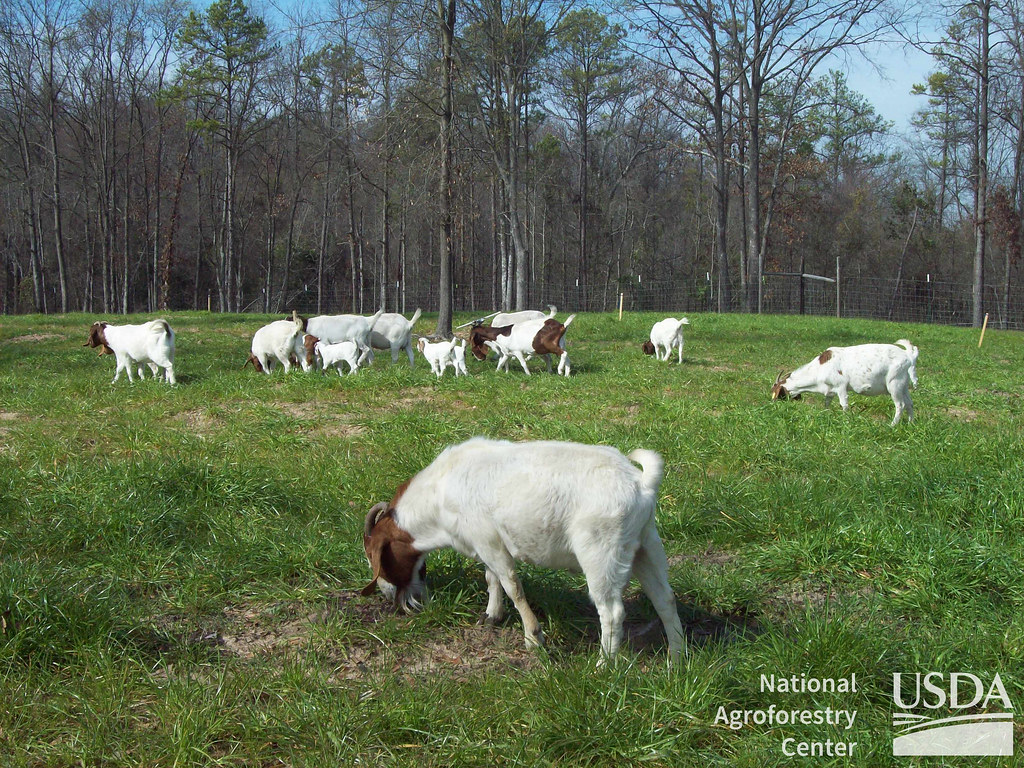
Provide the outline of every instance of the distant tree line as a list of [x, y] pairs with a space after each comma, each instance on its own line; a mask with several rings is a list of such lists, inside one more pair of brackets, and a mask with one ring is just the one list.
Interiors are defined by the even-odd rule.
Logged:
[[782, 272], [921, 278], [974, 283], [974, 323], [985, 309], [984, 284], [1000, 285], [1005, 302], [1019, 279], [1024, 168], [1024, 0], [978, 0], [931, 10], [935, 41], [915, 40], [933, 55], [934, 71], [916, 90], [915, 135], [903, 146], [864, 96], [852, 90], [839, 62], [900, 42], [887, 36], [920, 22], [882, 0], [815, 0], [706, 3], [698, 0], [634, 0], [614, 10], [557, 0], [345, 0], [296, 16], [264, 15], [236, 0], [193, 9], [181, 0], [12, 0], [0, 7], [0, 242], [3, 313], [87, 311], [106, 314], [185, 308], [286, 312], [299, 294], [312, 297], [317, 311], [403, 310], [407, 288], [427, 286], [438, 299], [439, 333], [449, 333], [457, 295], [494, 308], [526, 308], [539, 301], [539, 286], [574, 286], [580, 310], [606, 308], [621, 286], [643, 280], [707, 282], [718, 311], [761, 311], [767, 274]]

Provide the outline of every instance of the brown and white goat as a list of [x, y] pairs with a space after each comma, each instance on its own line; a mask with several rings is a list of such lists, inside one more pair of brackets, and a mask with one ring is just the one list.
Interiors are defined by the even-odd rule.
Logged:
[[627, 457], [613, 447], [561, 442], [506, 442], [477, 437], [446, 449], [427, 467], [398, 488], [390, 503], [376, 504], [365, 517], [363, 541], [373, 578], [361, 591], [366, 596], [378, 589], [398, 607], [408, 610], [420, 608], [425, 592], [425, 558], [433, 549], [450, 548], [484, 563], [488, 594], [485, 622], [495, 623], [504, 617], [503, 591], [512, 600], [522, 619], [527, 645], [541, 645], [545, 639], [538, 620], [528, 604], [514, 565], [517, 559], [545, 567], [582, 571], [601, 620], [601, 650], [607, 658], [616, 654], [623, 637], [624, 606], [621, 594], [634, 575], [654, 606], [666, 630], [670, 655], [677, 657], [683, 645], [683, 631], [668, 578], [668, 563], [655, 521], [655, 509], [663, 468], [662, 456], [650, 450], [635, 450]]
[[[559, 359], [557, 370], [558, 375], [570, 376], [571, 370], [570, 361], [564, 346], [564, 334], [576, 315], [570, 315], [564, 323], [551, 319], [529, 321], [513, 325], [508, 335], [500, 334], [492, 341], [484, 341], [485, 345], [493, 349], [499, 353], [498, 369], [504, 368], [507, 372], [510, 359], [514, 357], [519, 361], [525, 373], [530, 375], [526, 360], [534, 355], [544, 356], [549, 361], [548, 355], [558, 355]], [[550, 372], [550, 361], [547, 368]]]
[[849, 392], [865, 395], [880, 395], [888, 393], [894, 402], [895, 412], [892, 425], [897, 424], [905, 411], [909, 422], [913, 420], [913, 407], [910, 396], [910, 387], [917, 387], [916, 363], [919, 349], [904, 338], [893, 344], [865, 344], [846, 347], [830, 347], [810, 362], [788, 374], [778, 374], [771, 391], [772, 400], [798, 399], [803, 392], [816, 392], [824, 395], [826, 404], [830, 404], [832, 397], [837, 396], [844, 411], [848, 409]]

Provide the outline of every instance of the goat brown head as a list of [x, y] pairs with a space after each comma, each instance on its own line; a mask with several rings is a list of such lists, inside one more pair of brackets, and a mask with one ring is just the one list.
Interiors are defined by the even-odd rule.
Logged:
[[791, 395], [788, 390], [784, 386], [788, 379], [790, 374], [786, 373], [780, 372], [773, 385], [771, 392], [772, 400], [788, 400], [786, 399], [799, 400], [802, 398], [801, 394]]
[[83, 346], [93, 347], [91, 348], [101, 347], [99, 355], [114, 354], [114, 352], [107, 343], [105, 335], [105, 330], [109, 324], [105, 322], [97, 321], [91, 326], [88, 341]]
[[371, 595], [377, 587], [396, 607], [408, 612], [422, 608], [426, 577], [425, 554], [416, 549], [411, 535], [400, 527], [395, 519], [395, 505], [405, 489], [406, 483], [399, 490], [391, 504], [381, 502], [373, 506], [365, 517], [363, 536], [364, 551], [372, 571], [372, 580], [360, 590], [363, 596]]
[[315, 366], [316, 359], [315, 350], [316, 343], [319, 343], [319, 338], [307, 333], [303, 337], [303, 346], [305, 350], [306, 363], [310, 366]]
[[263, 367], [260, 361], [256, 355], [251, 353], [242, 367], [244, 369], [247, 365], [252, 364], [253, 368], [258, 372], [263, 372]]
[[645, 355], [654, 355], [656, 350], [653, 343], [649, 340], [642, 343], [642, 350]]
[[509, 325], [500, 327], [484, 326], [475, 322], [470, 330], [469, 341], [471, 350], [475, 358], [479, 360], [485, 360], [489, 353], [490, 349], [485, 345], [484, 341], [493, 341], [500, 335], [509, 335], [513, 326]]

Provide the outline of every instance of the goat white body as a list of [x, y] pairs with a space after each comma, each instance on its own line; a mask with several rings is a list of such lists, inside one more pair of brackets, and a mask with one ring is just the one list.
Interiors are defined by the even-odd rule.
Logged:
[[418, 349], [430, 365], [433, 373], [439, 378], [443, 375], [445, 368], [450, 364], [454, 365], [452, 358], [453, 350], [458, 339], [454, 338], [448, 341], [430, 342], [422, 336], [418, 342]]
[[304, 335], [301, 324], [291, 320], [278, 320], [261, 327], [254, 333], [251, 345], [251, 353], [257, 359], [264, 373], [271, 374], [274, 359], [280, 362], [286, 373], [290, 370], [292, 356], [297, 359], [305, 372], [312, 368], [307, 360], [303, 343]]
[[[493, 341], [486, 341], [485, 344], [496, 351], [499, 356], [496, 370], [507, 370], [511, 358], [517, 358], [526, 374], [531, 375], [526, 361], [537, 353], [534, 347], [534, 340], [549, 318], [545, 317], [513, 324], [510, 334], [503, 336], [499, 336]], [[559, 375], [569, 376], [571, 372], [571, 364], [564, 346], [564, 333], [558, 343], [561, 350], [557, 371]], [[570, 315], [562, 325], [568, 327], [576, 315]], [[548, 361], [548, 372], [552, 367]], [[549, 360], [546, 354], [544, 359]]]
[[[404, 350], [407, 355], [410, 367], [414, 366], [414, 346], [412, 340], [412, 329], [422, 314], [421, 309], [417, 307], [411, 319], [406, 319], [403, 315], [396, 313], [382, 313], [372, 328], [370, 336], [371, 347], [375, 349], [390, 350], [392, 362], [397, 364], [400, 352]], [[370, 361], [372, 362], [373, 356], [371, 352]]]
[[359, 367], [359, 350], [355, 342], [347, 340], [331, 344], [326, 344], [322, 341], [315, 344], [314, 349], [316, 355], [320, 362], [321, 367], [325, 370], [329, 367], [335, 367], [339, 376], [343, 375], [343, 363], [347, 363], [349, 367], [349, 375], [355, 374]]
[[454, 369], [456, 377], [460, 375], [469, 376], [465, 361], [466, 340], [462, 339], [461, 343], [453, 345], [446, 365], [451, 365]]
[[796, 395], [808, 392], [824, 394], [828, 405], [834, 395], [838, 398], [843, 409], [847, 411], [849, 392], [874, 396], [889, 393], [894, 403], [896, 411], [891, 425], [897, 424], [905, 411], [909, 422], [913, 420], [913, 407], [910, 396], [910, 388], [917, 386], [916, 362], [920, 351], [907, 340], [901, 339], [895, 344], [866, 344], [847, 347], [830, 347], [815, 359], [777, 381], [772, 396], [777, 396], [776, 389], [781, 389], [785, 395]]
[[538, 310], [525, 310], [513, 312], [501, 312], [492, 317], [490, 323], [491, 327], [500, 327], [532, 320], [544, 320], [549, 318], [553, 318], [557, 310], [554, 305], [549, 305], [549, 311], [547, 314]]
[[678, 363], [682, 363], [684, 341], [683, 336], [682, 325], [689, 325], [688, 319], [684, 317], [679, 319], [673, 318], [667, 318], [655, 323], [650, 332], [650, 339], [655, 348], [655, 356], [662, 361], [667, 361], [673, 348], [678, 348]]
[[105, 346], [115, 354], [116, 368], [112, 383], [117, 381], [122, 371], [126, 372], [129, 381], [133, 381], [132, 368], [138, 366], [139, 377], [143, 377], [142, 364], [147, 364], [155, 378], [160, 378], [160, 368], [167, 382], [172, 385], [176, 383], [174, 371], [175, 341], [174, 331], [164, 319], [158, 319], [146, 323], [134, 325], [118, 325], [102, 324], [102, 334]]
[[361, 365], [372, 354], [371, 343], [371, 334], [377, 321], [383, 313], [382, 309], [369, 318], [359, 315], [323, 315], [310, 318], [306, 326], [306, 332], [314, 336], [326, 344], [336, 343], [342, 341], [353, 341], [360, 350], [359, 364]]
[[[682, 648], [683, 634], [668, 576], [668, 564], [655, 522], [655, 510], [663, 466], [659, 453], [637, 449], [628, 458], [612, 447], [560, 442], [510, 442], [475, 438], [444, 450], [429, 466], [416, 475], [392, 503], [395, 524], [412, 537], [413, 555], [447, 547], [484, 563], [489, 595], [485, 618], [492, 623], [504, 615], [502, 590], [510, 597], [521, 615], [528, 645], [544, 642], [540, 625], [525, 599], [514, 565], [516, 559], [545, 567], [582, 571], [600, 616], [602, 650], [607, 657], [615, 654], [622, 642], [624, 613], [622, 594], [633, 574], [652, 602], [666, 629], [670, 652], [675, 656]], [[643, 465], [642, 471], [631, 463], [629, 458]]]

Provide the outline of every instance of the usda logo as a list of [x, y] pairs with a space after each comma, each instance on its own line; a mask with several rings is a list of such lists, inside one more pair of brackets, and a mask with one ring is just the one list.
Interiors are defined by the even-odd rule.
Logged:
[[[987, 686], [978, 676], [968, 673], [893, 673], [893, 726], [899, 732], [893, 742], [893, 756], [1000, 756], [1013, 754], [1013, 708], [999, 675], [995, 675]], [[930, 717], [914, 712], [921, 709], [933, 711], [936, 716]]]

